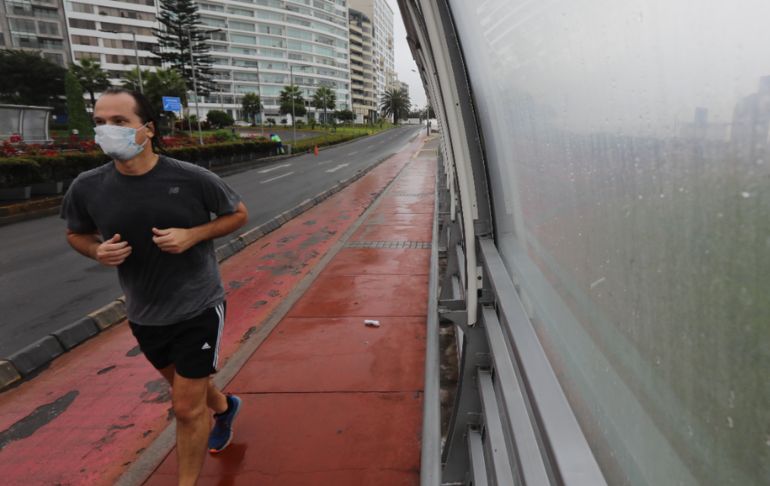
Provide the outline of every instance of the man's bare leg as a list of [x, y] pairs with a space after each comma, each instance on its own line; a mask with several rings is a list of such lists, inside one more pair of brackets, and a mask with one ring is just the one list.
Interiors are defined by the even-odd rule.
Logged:
[[[210, 378], [207, 390], [207, 406], [215, 413], [221, 413], [227, 410], [228, 405], [226, 397], [219, 389], [214, 386], [213, 382]], [[175, 372], [175, 365], [170, 365], [169, 367], [159, 370], [163, 377], [168, 381], [169, 385], [173, 387]]]
[[211, 423], [211, 418], [207, 409], [206, 396], [210, 378], [190, 379], [176, 374], [173, 382], [172, 393], [173, 407], [177, 422], [177, 453], [179, 470], [178, 479], [179, 486], [195, 486], [203, 465]]

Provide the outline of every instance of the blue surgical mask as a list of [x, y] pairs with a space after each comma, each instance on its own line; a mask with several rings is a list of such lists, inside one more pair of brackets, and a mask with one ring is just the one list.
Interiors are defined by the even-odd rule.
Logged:
[[[147, 138], [143, 144], [136, 144], [136, 138], [137, 128], [125, 127], [105, 124], [95, 127], [95, 141], [101, 148], [105, 154], [114, 159], [120, 161], [126, 161], [132, 159], [141, 153], [149, 138]], [[138, 128], [140, 129], [146, 127], [146, 124]]]

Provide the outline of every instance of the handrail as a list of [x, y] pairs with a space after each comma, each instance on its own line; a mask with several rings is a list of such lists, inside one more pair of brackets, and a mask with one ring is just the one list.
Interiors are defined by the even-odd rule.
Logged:
[[[434, 200], [434, 210], [430, 267], [426, 340], [425, 376], [424, 383], [422, 440], [420, 477], [422, 486], [441, 486], [441, 432], [440, 419], [441, 415], [440, 404], [440, 343], [438, 313], [438, 248], [439, 244], [438, 231], [438, 197]], [[436, 177], [436, 194], [438, 195], [439, 177]]]

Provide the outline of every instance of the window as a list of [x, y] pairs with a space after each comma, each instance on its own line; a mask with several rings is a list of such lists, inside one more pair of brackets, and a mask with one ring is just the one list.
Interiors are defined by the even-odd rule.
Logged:
[[38, 32], [43, 35], [52, 35], [56, 36], [60, 35], [59, 25], [58, 23], [38, 21]]
[[62, 54], [58, 53], [54, 53], [44, 52], [43, 55], [44, 58], [58, 65], [63, 66], [64, 66], [64, 58]]
[[37, 32], [35, 22], [31, 20], [26, 19], [10, 18], [10, 26], [11, 32], [18, 33], [25, 33], [36, 34]]
[[85, 13], [94, 13], [94, 6], [92, 5], [75, 2], [72, 2], [71, 5], [72, 11], [76, 12]]
[[255, 25], [252, 23], [236, 21], [229, 21], [229, 29], [253, 32], [255, 31]]
[[282, 27], [272, 25], [268, 24], [259, 24], [258, 29], [258, 33], [282, 36], [284, 35], [284, 28]]
[[278, 48], [283, 48], [285, 44], [283, 40], [279, 38], [268, 37], [264, 37], [260, 36], [258, 39], [259, 45]]
[[256, 37], [247, 35], [237, 34], [231, 34], [231, 42], [236, 43], [245, 44], [256, 45]]
[[98, 46], [98, 39], [95, 37], [86, 36], [78, 35], [74, 35], [70, 38], [72, 38], [72, 43], [76, 45]]
[[213, 11], [218, 12], [224, 12], [224, 6], [216, 4], [202, 3], [199, 4], [201, 10]]
[[249, 17], [253, 17], [254, 15], [254, 11], [252, 10], [240, 9], [242, 8], [229, 7], [228, 9], [228, 13], [235, 15], [245, 16]]
[[226, 28], [227, 24], [224, 19], [201, 16], [201, 22], [205, 25], [211, 27], [222, 28]]
[[86, 59], [99, 61], [100, 59], [100, 54], [96, 53], [90, 52], [75, 51], [74, 56], [75, 60], [81, 60]]
[[234, 59], [232, 61], [233, 66], [252, 68], [256, 68], [259, 66], [258, 65], [257, 61], [250, 60]]
[[256, 82], [258, 79], [256, 72], [233, 72], [233, 79], [240, 81], [252, 81]]

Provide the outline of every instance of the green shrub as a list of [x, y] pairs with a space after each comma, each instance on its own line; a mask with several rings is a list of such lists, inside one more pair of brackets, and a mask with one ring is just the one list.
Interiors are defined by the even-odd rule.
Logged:
[[0, 159], [0, 188], [8, 188], [25, 186], [44, 181], [39, 164], [33, 160], [25, 158], [14, 157]]
[[212, 110], [207, 113], [206, 118], [207, 122], [212, 126], [218, 128], [228, 127], [233, 125], [234, 121], [232, 117], [227, 113], [223, 111], [217, 110]]

